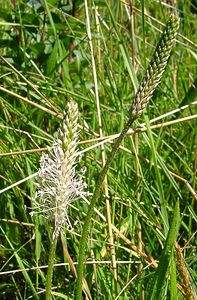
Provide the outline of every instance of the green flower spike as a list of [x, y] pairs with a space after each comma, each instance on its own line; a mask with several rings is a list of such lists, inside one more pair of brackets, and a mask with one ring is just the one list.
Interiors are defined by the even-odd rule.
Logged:
[[132, 118], [138, 118], [146, 107], [148, 103], [160, 81], [163, 73], [167, 65], [174, 42], [179, 26], [179, 19], [177, 14], [172, 14], [167, 23], [165, 27], [159, 42], [155, 50], [152, 58], [148, 68], [141, 83], [134, 99], [133, 103], [131, 107], [131, 114]]

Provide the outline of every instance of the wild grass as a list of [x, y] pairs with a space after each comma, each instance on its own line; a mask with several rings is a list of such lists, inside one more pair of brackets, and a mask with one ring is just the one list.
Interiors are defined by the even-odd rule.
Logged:
[[[0, 121], [1, 190], [0, 195], [0, 287], [1, 299], [45, 299], [47, 265], [52, 228], [49, 222], [41, 217], [32, 218], [30, 214], [36, 191], [35, 183], [41, 153], [52, 145], [62, 121], [65, 108], [70, 95], [78, 105], [79, 112], [81, 161], [78, 168], [87, 167], [85, 178], [89, 195], [86, 199], [90, 202], [98, 180], [98, 175], [105, 164], [115, 140], [127, 121], [130, 107], [169, 15], [175, 10], [174, 1], [88, 1], [89, 24], [83, 1], [0, 1], [0, 52], [1, 56], [0, 91], [1, 110]], [[129, 131], [113, 161], [103, 185], [103, 191], [95, 206], [87, 241], [84, 271], [83, 294], [86, 299], [195, 299], [196, 287], [196, 246], [195, 231], [197, 218], [195, 213], [196, 199], [197, 142], [196, 109], [196, 12], [195, 1], [177, 1], [177, 9], [180, 19], [180, 30], [167, 69], [146, 110]], [[89, 205], [81, 198], [68, 208], [69, 218], [74, 228], [73, 232], [65, 229], [57, 244], [53, 280], [52, 299], [73, 299], [76, 286], [76, 272], [81, 236]], [[168, 222], [166, 227], [163, 222], [163, 211]]]

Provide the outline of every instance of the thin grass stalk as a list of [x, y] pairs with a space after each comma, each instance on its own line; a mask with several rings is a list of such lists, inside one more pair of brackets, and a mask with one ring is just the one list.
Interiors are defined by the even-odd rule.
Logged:
[[[135, 246], [129, 239], [125, 237], [125, 235], [121, 233], [121, 231], [116, 228], [112, 223], [111, 225], [112, 229], [127, 245], [139, 256], [144, 259], [147, 263], [151, 263], [151, 267], [156, 268], [157, 268], [157, 263], [154, 258], [144, 252], [139, 249], [139, 247]], [[106, 219], [104, 215], [99, 211], [95, 208], [94, 207], [94, 211], [105, 223], [106, 221]], [[90, 202], [85, 198], [82, 199], [88, 204], [90, 204]], [[117, 260], [116, 263], [117, 265]], [[92, 240], [92, 237], [91, 238]]]
[[[86, 21], [87, 23], [87, 33], [89, 41], [89, 45], [90, 49], [92, 66], [94, 82], [95, 94], [95, 96], [97, 111], [99, 130], [99, 135], [102, 139], [103, 136], [102, 123], [100, 105], [99, 97], [98, 82], [96, 69], [96, 65], [94, 57], [94, 53], [92, 39], [89, 14], [88, 5], [87, 1], [85, 0]], [[106, 207], [107, 219], [109, 234], [110, 247], [112, 260], [112, 268], [113, 272], [114, 280], [115, 293], [117, 294], [117, 274], [116, 259], [114, 243], [113, 232], [111, 226], [111, 209], [109, 199], [108, 185], [107, 176], [105, 176], [103, 183], [105, 197], [106, 199]], [[104, 144], [101, 144], [101, 162], [103, 168], [106, 162]], [[99, 25], [98, 20], [96, 16], [97, 11], [95, 6], [95, 16], [97, 28], [98, 31]], [[100, 66], [100, 55], [98, 58], [98, 63]]]
[[[135, 146], [136, 164], [136, 193], [137, 201], [140, 202], [140, 194], [139, 190], [140, 184], [140, 180], [139, 163], [139, 158], [138, 160], [139, 152], [139, 136], [137, 132], [135, 135]], [[140, 220], [138, 218], [137, 223], [137, 228], [138, 246], [139, 248], [142, 252], [142, 233]], [[141, 296], [141, 300], [144, 300], [144, 292], [143, 287], [141, 283], [139, 283], [140, 290]], [[143, 268], [143, 264], [141, 262], [138, 267], [138, 270], [139, 274], [141, 272]]]
[[123, 139], [127, 133], [130, 127], [137, 118], [141, 115], [143, 111], [146, 107], [148, 103], [160, 81], [163, 73], [167, 65], [168, 59], [169, 59], [175, 37], [178, 30], [179, 22], [178, 16], [175, 14], [170, 16], [170, 18], [163, 32], [159, 42], [156, 48], [152, 58], [149, 66], [147, 70], [140, 86], [137, 92], [130, 110], [130, 115], [129, 119], [123, 129], [121, 133], [115, 142], [113, 146], [112, 150], [106, 163], [98, 178], [96, 188], [90, 203], [89, 209], [84, 223], [83, 230], [80, 242], [77, 273], [78, 274], [75, 297], [76, 300], [81, 300], [82, 294], [83, 265], [85, 253], [87, 236], [88, 236], [88, 231], [94, 209], [95, 204], [97, 200], [101, 195], [102, 187], [103, 182], [108, 170], [111, 165], [115, 155], [118, 150]]
[[[67, 261], [68, 261], [68, 265], [70, 266], [70, 269], [75, 279], [76, 277], [77, 279], [77, 273], [76, 269], [75, 264], [72, 259], [67, 248], [64, 235], [65, 234], [61, 233], [61, 240], [63, 251]], [[85, 294], [87, 298], [86, 300], [92, 300], [92, 298], [86, 280], [83, 280], [83, 291]], [[95, 260], [94, 258], [92, 261], [93, 265], [93, 269], [96, 265], [95, 263], [94, 265]]]
[[[97, 57], [98, 67], [99, 73], [100, 73], [102, 77], [103, 75], [102, 65], [101, 62], [101, 42], [99, 37], [97, 40]], [[100, 34], [100, 24], [98, 16], [98, 6], [95, 6], [95, 15], [96, 31], [98, 36], [100, 36], [101, 32]]]
[[[195, 137], [196, 135], [195, 140], [195, 149], [194, 151], [195, 153], [194, 163], [193, 172], [192, 185], [192, 189], [194, 192], [196, 187], [195, 180], [197, 172], [197, 129], [196, 127]], [[197, 199], [197, 193], [194, 193], [196, 194], [192, 196], [192, 207], [195, 211], [195, 199]], [[189, 227], [191, 231], [192, 225], [192, 216], [190, 216], [190, 225]], [[189, 182], [188, 183], [190, 186]]]
[[152, 132], [150, 129], [150, 126], [147, 115], [146, 117], [145, 115], [146, 126], [148, 130], [147, 131], [150, 144], [150, 148], [152, 153], [152, 157], [154, 165], [154, 170], [156, 178], [158, 194], [159, 196], [160, 207], [159, 212], [164, 228], [165, 235], [167, 236], [167, 235], [169, 228], [169, 222], [167, 208], [167, 204], [164, 192], [161, 175], [160, 171], [158, 167], [158, 155], [156, 149], [154, 140]]
[[132, 61], [133, 67], [135, 67], [135, 57], [136, 53], [135, 44], [135, 35], [134, 24], [135, 26], [134, 21], [134, 11], [133, 7], [134, 5], [134, 1], [132, 0], [130, 0], [130, 22], [131, 30], [132, 40], [131, 45]]
[[37, 103], [30, 100], [26, 97], [24, 97], [11, 91], [11, 90], [6, 89], [1, 86], [0, 87], [0, 91], [2, 91], [10, 95], [31, 105], [38, 108], [39, 109], [50, 114], [50, 115], [55, 116], [61, 119], [62, 119], [61, 115], [60, 114], [49, 109]]
[[47, 103], [45, 104], [49, 104], [47, 105], [52, 108], [58, 113], [57, 107], [56, 107], [57, 105], [45, 97], [35, 86], [30, 80], [26, 80], [28, 79], [10, 63], [9, 62], [9, 61], [2, 56], [0, 56], [0, 59], [8, 66], [25, 82], [33, 89], [31, 90], [34, 90], [36, 94], [38, 94], [41, 98], [42, 99]]

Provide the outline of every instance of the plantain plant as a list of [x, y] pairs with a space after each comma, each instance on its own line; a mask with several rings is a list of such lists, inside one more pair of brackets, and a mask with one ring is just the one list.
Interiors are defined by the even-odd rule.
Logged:
[[91, 219], [96, 202], [99, 198], [101, 194], [102, 188], [102, 184], [109, 168], [120, 145], [127, 132], [137, 118], [139, 118], [143, 112], [152, 96], [154, 91], [158, 85], [165, 70], [168, 62], [175, 39], [179, 26], [179, 19], [177, 14], [172, 14], [169, 18], [169, 20], [166, 25], [150, 62], [149, 66], [139, 87], [131, 107], [128, 120], [119, 136], [115, 142], [112, 149], [108, 159], [105, 165], [98, 178], [97, 184], [94, 192], [84, 224], [80, 244], [78, 263], [78, 275], [77, 279], [76, 292], [75, 296], [76, 300], [81, 300], [82, 294], [83, 265], [85, 253], [87, 236], [88, 236], [88, 230], [90, 225]]

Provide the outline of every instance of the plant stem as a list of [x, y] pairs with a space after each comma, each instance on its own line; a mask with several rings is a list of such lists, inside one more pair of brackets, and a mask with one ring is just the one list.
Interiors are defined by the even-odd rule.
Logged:
[[75, 299], [77, 300], [81, 300], [82, 296], [82, 287], [83, 269], [83, 265], [85, 253], [87, 237], [88, 235], [88, 231], [95, 204], [98, 199], [100, 196], [102, 190], [102, 186], [104, 179], [116, 153], [117, 152], [122, 141], [135, 119], [134, 118], [130, 118], [128, 122], [125, 125], [121, 133], [117, 139], [114, 144], [111, 152], [105, 165], [98, 178], [97, 184], [92, 198], [90, 203], [88, 212], [84, 223], [82, 235], [80, 240], [79, 257], [78, 259], [77, 276], [76, 290]]
[[53, 236], [52, 239], [50, 247], [48, 262], [47, 276], [46, 283], [46, 289], [45, 300], [51, 300], [51, 290], [52, 284], [53, 270], [54, 260], [56, 249], [57, 242], [58, 236]]

